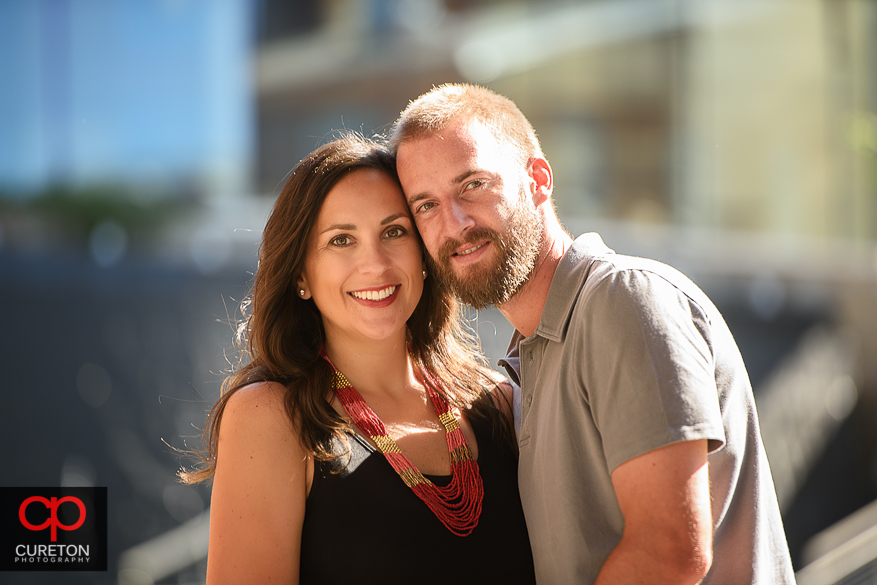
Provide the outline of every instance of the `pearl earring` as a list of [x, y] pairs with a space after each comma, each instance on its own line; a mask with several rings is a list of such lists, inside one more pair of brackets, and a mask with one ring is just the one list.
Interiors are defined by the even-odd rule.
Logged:
[[301, 296], [304, 296], [305, 295], [305, 291], [306, 290], [302, 289], [301, 288], [299, 292]]
[[426, 278], [427, 276], [427, 271], [425, 270], [422, 271], [423, 278]]

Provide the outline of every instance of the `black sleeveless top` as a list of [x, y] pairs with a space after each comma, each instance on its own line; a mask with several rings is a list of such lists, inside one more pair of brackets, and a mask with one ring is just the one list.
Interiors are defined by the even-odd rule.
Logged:
[[[307, 585], [354, 583], [358, 585], [408, 583], [454, 585], [499, 583], [531, 585], [535, 583], [533, 561], [517, 484], [517, 462], [514, 455], [498, 445], [487, 427], [471, 421], [478, 447], [478, 463], [484, 487], [482, 510], [478, 525], [469, 536], [462, 537], [452, 534], [396, 473], [381, 453], [359, 435], [350, 433], [350, 456], [343, 455], [333, 462], [316, 461], [312, 486], [307, 500], [301, 545], [300, 584]], [[441, 487], [450, 483], [451, 476], [425, 476]], [[336, 441], [333, 451], [346, 454], [346, 447]]]

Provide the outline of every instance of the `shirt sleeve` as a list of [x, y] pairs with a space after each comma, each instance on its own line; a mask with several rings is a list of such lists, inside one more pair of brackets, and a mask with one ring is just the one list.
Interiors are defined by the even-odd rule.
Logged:
[[679, 441], [708, 439], [710, 451], [720, 448], [725, 441], [722, 418], [715, 378], [715, 362], [709, 337], [710, 327], [706, 314], [698, 304], [662, 276], [646, 270], [612, 270], [589, 282], [583, 303], [579, 303], [573, 315], [579, 322], [581, 335], [576, 336], [576, 355], [581, 356], [580, 370], [585, 397], [601, 437], [609, 473], [625, 461], [654, 449]]

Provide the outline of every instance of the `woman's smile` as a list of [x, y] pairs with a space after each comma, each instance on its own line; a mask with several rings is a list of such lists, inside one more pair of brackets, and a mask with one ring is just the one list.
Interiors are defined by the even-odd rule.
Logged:
[[377, 290], [370, 290], [354, 291], [347, 293], [358, 299], [372, 302], [379, 301], [383, 301], [394, 295], [399, 288], [399, 285], [393, 285]]

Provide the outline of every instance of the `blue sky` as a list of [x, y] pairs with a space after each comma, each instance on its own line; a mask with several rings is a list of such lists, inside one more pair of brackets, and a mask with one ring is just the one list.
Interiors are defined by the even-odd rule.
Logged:
[[37, 189], [55, 180], [82, 184], [107, 181], [158, 182], [242, 175], [253, 157], [255, 117], [251, 84], [253, 9], [249, 0], [0, 0], [0, 190]]

